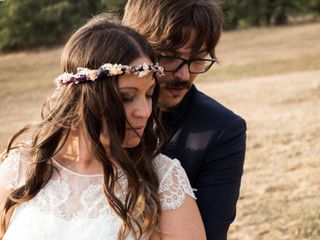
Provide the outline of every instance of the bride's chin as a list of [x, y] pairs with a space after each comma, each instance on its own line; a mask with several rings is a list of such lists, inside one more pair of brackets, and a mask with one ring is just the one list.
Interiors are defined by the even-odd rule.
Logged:
[[122, 145], [123, 148], [133, 148], [137, 147], [140, 143], [141, 142], [141, 138], [139, 137], [135, 137], [137, 138], [126, 140], [128, 141], [124, 141], [124, 143]]

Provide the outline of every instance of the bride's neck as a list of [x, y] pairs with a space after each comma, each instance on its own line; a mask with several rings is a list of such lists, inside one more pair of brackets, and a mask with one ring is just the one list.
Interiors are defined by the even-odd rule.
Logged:
[[94, 173], [101, 172], [102, 170], [101, 164], [95, 159], [90, 152], [89, 148], [90, 144], [81, 128], [76, 131], [71, 131], [64, 145], [60, 151], [56, 155], [54, 159], [66, 167], [71, 169], [80, 173]]

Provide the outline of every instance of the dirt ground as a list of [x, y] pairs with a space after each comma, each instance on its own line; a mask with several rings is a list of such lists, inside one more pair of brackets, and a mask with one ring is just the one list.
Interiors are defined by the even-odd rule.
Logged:
[[[220, 66], [216, 66], [208, 73], [197, 78], [197, 87], [222, 103], [247, 120], [248, 129], [247, 151], [238, 209], [237, 218], [230, 228], [229, 240], [304, 240], [320, 240], [320, 234], [320, 43], [320, 23], [277, 28], [255, 29], [224, 33], [217, 50]], [[61, 48], [0, 55], [0, 148], [3, 149], [9, 137], [24, 124], [39, 118], [41, 104], [55, 85], [51, 82], [59, 72], [59, 59]]]
[[198, 84], [199, 88], [232, 109], [246, 119], [248, 127], [247, 151], [240, 199], [238, 203], [238, 212], [236, 220], [230, 229], [229, 239], [253, 240], [270, 239], [320, 239], [320, 212], [320, 110], [319, 106], [320, 100], [320, 71], [308, 71], [296, 73], [224, 82], [220, 83], [208, 82]]
[[320, 24], [313, 24], [287, 27], [259, 29], [225, 33], [217, 50], [217, 54], [222, 64], [209, 75], [204, 76], [204, 81], [198, 84], [199, 88], [227, 106], [246, 119], [248, 127], [247, 152], [236, 221], [230, 226], [229, 240], [297, 239], [320, 240], [320, 43]]

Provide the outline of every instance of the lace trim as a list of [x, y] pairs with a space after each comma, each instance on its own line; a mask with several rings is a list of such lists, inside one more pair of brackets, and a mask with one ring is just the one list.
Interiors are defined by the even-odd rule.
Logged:
[[26, 202], [26, 206], [35, 207], [45, 213], [49, 214], [53, 214], [58, 217], [62, 219], [67, 219], [88, 218], [93, 219], [101, 216], [110, 214], [114, 215], [107, 201], [104, 196], [103, 190], [101, 184], [91, 184], [82, 191], [78, 197], [78, 195], [74, 196], [75, 190], [71, 188], [69, 184], [64, 181], [60, 180], [49, 180], [45, 187], [41, 189], [39, 193], [30, 201]]
[[171, 165], [169, 169], [165, 173], [162, 178], [159, 188], [160, 202], [163, 210], [172, 210], [181, 207], [185, 199], [185, 195], [187, 194], [193, 198], [196, 199], [196, 198], [191, 187], [187, 176], [179, 161], [176, 159], [171, 160]]

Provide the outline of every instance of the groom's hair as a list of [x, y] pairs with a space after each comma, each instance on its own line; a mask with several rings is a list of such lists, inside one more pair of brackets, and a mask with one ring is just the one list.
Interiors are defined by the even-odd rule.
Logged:
[[189, 39], [191, 34], [195, 31], [195, 41], [192, 47], [192, 52], [198, 52], [204, 43], [206, 50], [214, 55], [214, 51], [221, 35], [224, 19], [222, 10], [218, 1], [210, 0], [128, 0], [126, 5], [122, 23], [134, 29], [147, 38], [156, 51], [163, 51], [177, 49], [184, 45]]

